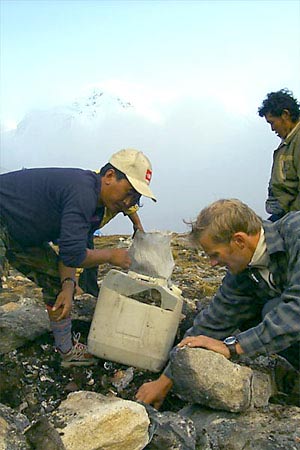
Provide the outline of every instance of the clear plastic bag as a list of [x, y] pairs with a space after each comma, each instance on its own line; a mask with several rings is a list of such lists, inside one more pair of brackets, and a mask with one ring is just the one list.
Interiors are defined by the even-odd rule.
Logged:
[[156, 278], [159, 278], [169, 280], [172, 274], [175, 265], [171, 249], [171, 233], [155, 231], [156, 232], [144, 232], [138, 231], [135, 236], [129, 250], [129, 254], [132, 261], [130, 268], [131, 271], [141, 274]]

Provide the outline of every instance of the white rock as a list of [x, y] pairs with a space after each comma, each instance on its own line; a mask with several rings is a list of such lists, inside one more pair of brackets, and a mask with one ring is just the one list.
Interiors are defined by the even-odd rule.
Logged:
[[148, 434], [149, 419], [146, 411], [144, 407], [136, 402], [124, 400], [114, 397], [106, 397], [100, 394], [92, 392], [79, 391], [70, 394], [66, 400], [62, 402], [58, 410], [59, 415], [66, 425], [63, 429], [58, 429], [62, 440], [67, 450], [142, 450], [147, 444], [149, 439]]

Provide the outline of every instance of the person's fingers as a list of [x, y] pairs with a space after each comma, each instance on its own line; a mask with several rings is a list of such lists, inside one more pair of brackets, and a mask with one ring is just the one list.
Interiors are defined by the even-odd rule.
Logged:
[[60, 321], [66, 317], [64, 313], [63, 312], [58, 316], [57, 321]]
[[58, 298], [60, 297], [58, 297], [52, 309], [54, 311], [58, 310], [61, 306], [61, 300]]
[[136, 399], [140, 401], [145, 401], [146, 395], [145, 388], [143, 384], [139, 389], [136, 394]]
[[151, 389], [148, 389], [151, 387], [146, 384], [143, 384], [139, 389], [136, 394], [136, 399], [140, 401], [148, 404], [152, 404], [152, 403], [155, 399], [154, 395]]
[[59, 316], [57, 320], [59, 321], [66, 318], [70, 315], [70, 309], [68, 308], [64, 308], [62, 311], [61, 315]]
[[182, 347], [189, 344], [191, 342], [190, 338], [185, 338], [179, 343], [178, 344], [177, 346], [179, 347]]

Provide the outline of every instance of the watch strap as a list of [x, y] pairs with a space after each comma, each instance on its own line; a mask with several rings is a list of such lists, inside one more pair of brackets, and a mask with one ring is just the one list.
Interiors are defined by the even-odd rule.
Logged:
[[223, 340], [223, 342], [227, 347], [230, 353], [230, 359], [233, 359], [237, 357], [238, 355], [236, 348], [236, 346], [238, 342], [237, 338], [235, 336], [231, 336]]

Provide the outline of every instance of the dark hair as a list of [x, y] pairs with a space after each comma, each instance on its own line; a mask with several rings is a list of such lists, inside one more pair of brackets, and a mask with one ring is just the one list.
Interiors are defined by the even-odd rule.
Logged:
[[297, 100], [293, 97], [293, 93], [287, 89], [281, 89], [280, 91], [268, 93], [266, 98], [258, 109], [258, 113], [260, 117], [264, 117], [269, 113], [276, 117], [280, 117], [284, 110], [288, 110], [292, 121], [295, 122], [299, 119], [300, 113], [300, 106]]
[[126, 179], [127, 179], [126, 175], [122, 172], [117, 169], [109, 163], [105, 164], [100, 170], [100, 175], [103, 176], [105, 175], [107, 171], [112, 169], [115, 171], [116, 177], [117, 180]]

